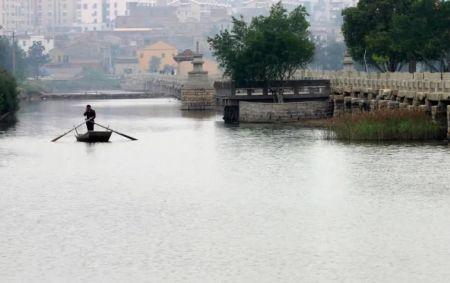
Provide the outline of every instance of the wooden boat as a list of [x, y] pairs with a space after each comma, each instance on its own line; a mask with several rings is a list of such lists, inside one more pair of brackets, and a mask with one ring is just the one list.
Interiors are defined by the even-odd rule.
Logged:
[[83, 134], [78, 134], [77, 133], [76, 138], [78, 142], [86, 142], [90, 143], [101, 142], [108, 142], [111, 136], [112, 132], [110, 131], [89, 131]]

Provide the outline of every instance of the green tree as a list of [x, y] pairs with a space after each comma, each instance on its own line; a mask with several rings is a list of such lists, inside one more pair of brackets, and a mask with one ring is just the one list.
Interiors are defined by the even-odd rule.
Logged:
[[401, 70], [404, 65], [409, 64], [411, 73], [415, 71], [417, 62], [422, 62], [433, 68], [436, 61], [440, 63], [442, 71], [448, 70], [450, 58], [450, 2], [442, 0], [360, 0], [357, 6], [343, 10], [344, 23], [342, 28], [346, 43], [353, 58], [360, 63], [366, 63], [383, 72], [388, 71], [392, 72]]
[[[16, 79], [20, 81], [25, 78], [26, 65], [25, 58], [25, 53], [18, 47], [16, 43], [14, 45], [14, 49], [10, 41], [7, 37], [2, 36], [0, 39], [0, 68], [14, 75]], [[13, 74], [13, 50], [15, 50], [15, 64], [16, 66], [15, 73]]]
[[18, 109], [18, 95], [16, 82], [14, 78], [4, 70], [0, 70], [0, 118], [4, 113], [12, 112]]
[[275, 81], [285, 81], [291, 78], [297, 69], [306, 67], [311, 61], [314, 54], [314, 46], [308, 30], [309, 24], [306, 19], [307, 13], [304, 7], [300, 6], [288, 13], [280, 2], [272, 6], [268, 16], [262, 16], [254, 17], [248, 25], [242, 18], [232, 18], [232, 30], [224, 30], [208, 40], [213, 52], [225, 74], [237, 83], [242, 83], [254, 81], [262, 81], [269, 85]]
[[393, 19], [396, 15], [409, 14], [411, 7], [412, 0], [360, 0], [356, 7], [350, 7], [343, 10], [343, 24], [342, 29], [346, 44], [353, 59], [361, 63], [366, 63], [372, 65], [380, 71], [384, 72], [388, 71], [393, 72], [400, 70], [406, 60], [406, 53], [396, 47], [396, 38], [393, 37]]
[[405, 53], [410, 63], [410, 71], [415, 71], [415, 62], [422, 62], [435, 71], [449, 71], [450, 53], [450, 2], [446, 1], [426, 0], [417, 0], [412, 3], [410, 14], [397, 15], [393, 20], [393, 37], [396, 38], [396, 45], [397, 49]]
[[41, 42], [34, 42], [32, 46], [29, 48], [28, 52], [27, 63], [30, 74], [36, 78], [36, 79], [40, 77], [40, 70], [42, 66], [50, 61], [49, 57], [48, 55], [43, 52], [45, 52], [45, 48], [42, 44]]
[[156, 56], [152, 56], [149, 63], [149, 72], [158, 72], [160, 68], [161, 60], [161, 58]]

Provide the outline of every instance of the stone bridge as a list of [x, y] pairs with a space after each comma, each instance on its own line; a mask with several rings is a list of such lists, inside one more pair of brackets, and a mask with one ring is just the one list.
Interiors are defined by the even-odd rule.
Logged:
[[136, 75], [132, 75], [125, 77], [122, 81], [121, 88], [128, 91], [134, 91], [150, 93], [156, 95], [163, 97], [173, 97], [181, 100], [181, 90], [184, 84], [185, 84], [186, 78], [182, 78], [177, 76], [156, 74], [138, 74]]
[[425, 111], [431, 114], [432, 118], [439, 124], [448, 128], [448, 136], [450, 139], [450, 73], [372, 73], [348, 71], [326, 72], [328, 71], [304, 71], [297, 72], [296, 77], [299, 79], [330, 79], [332, 98], [334, 105], [334, 115], [337, 116], [343, 113], [349, 113], [386, 108], [395, 109], [413, 109]]
[[[351, 71], [338, 71], [334, 72], [301, 70], [296, 73], [295, 80], [330, 80], [330, 98], [333, 105], [332, 115], [337, 116], [342, 114], [386, 108], [416, 109], [429, 112], [435, 121], [447, 127], [450, 135], [450, 73], [370, 73]], [[206, 73], [200, 67], [190, 73], [190, 77], [155, 75], [148, 74], [129, 77], [124, 84], [124, 88], [128, 90], [159, 93], [163, 96], [175, 97], [183, 101], [183, 109], [195, 109], [199, 110], [212, 109], [223, 97], [223, 89], [213, 89], [214, 81], [221, 79], [208, 77]]]

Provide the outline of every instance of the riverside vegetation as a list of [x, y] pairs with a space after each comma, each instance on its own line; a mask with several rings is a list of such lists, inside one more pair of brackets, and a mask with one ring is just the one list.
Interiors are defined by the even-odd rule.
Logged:
[[434, 122], [428, 114], [422, 111], [398, 110], [391, 110], [385, 109], [371, 112], [364, 112], [356, 114], [346, 114], [339, 117], [332, 118], [328, 123], [328, 127], [330, 130], [329, 139], [347, 140], [376, 141], [392, 141], [396, 140], [403, 141], [423, 141], [441, 139], [445, 136], [445, 129]]
[[9, 74], [5, 71], [0, 71], [0, 120], [3, 120], [8, 114], [13, 112], [18, 109], [18, 96], [17, 85], [15, 79]]

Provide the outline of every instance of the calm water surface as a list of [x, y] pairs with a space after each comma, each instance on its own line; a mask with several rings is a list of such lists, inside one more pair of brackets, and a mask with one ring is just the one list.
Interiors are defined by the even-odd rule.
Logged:
[[0, 282], [105, 282], [450, 282], [450, 147], [446, 145], [387, 145], [345, 144], [321, 140], [322, 131], [288, 126], [225, 126], [218, 115], [180, 112], [178, 102], [171, 100], [90, 101], [99, 114], [97, 120], [138, 138], [136, 143], [115, 135], [109, 144], [77, 144], [72, 134], [53, 144], [48, 141], [73, 125], [80, 123], [86, 101], [53, 101], [24, 105], [18, 115], [19, 123], [6, 130], [0, 130]]

